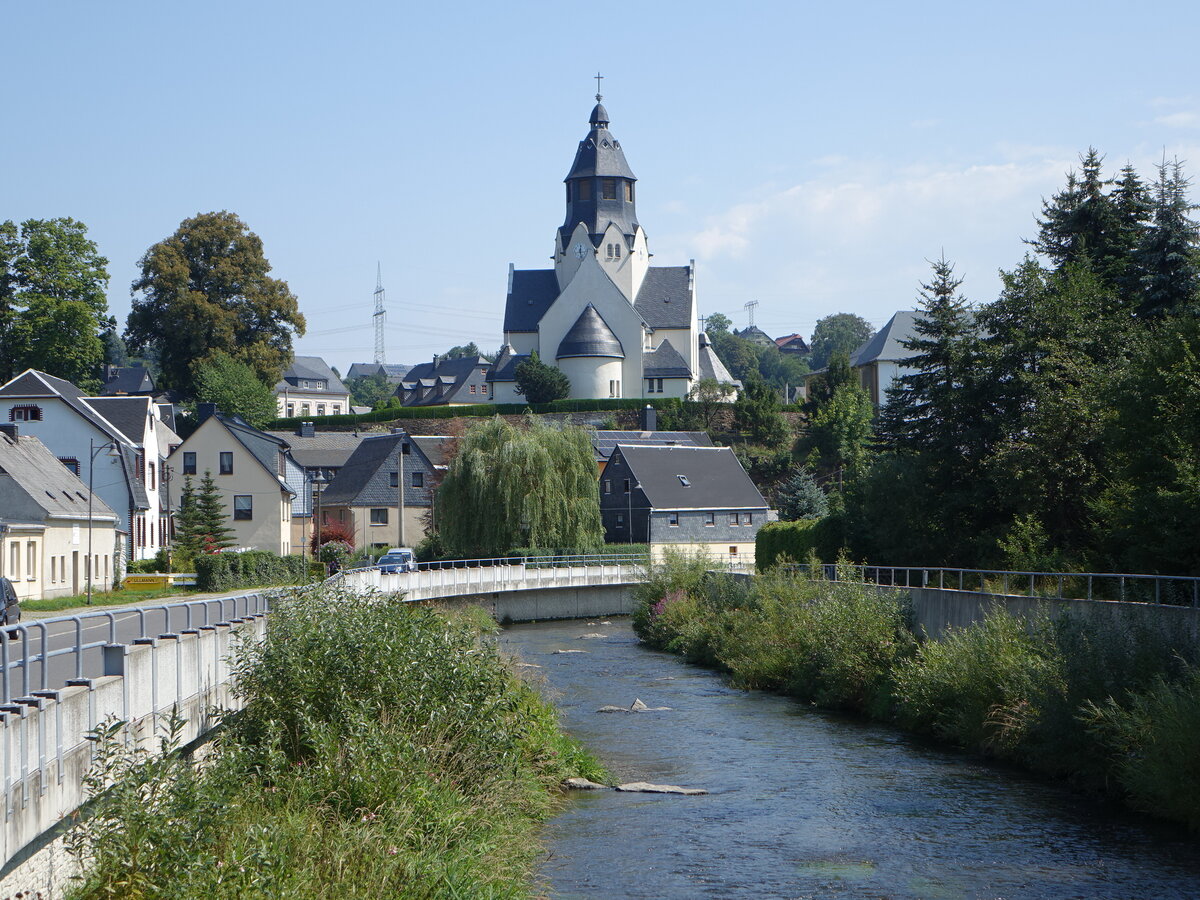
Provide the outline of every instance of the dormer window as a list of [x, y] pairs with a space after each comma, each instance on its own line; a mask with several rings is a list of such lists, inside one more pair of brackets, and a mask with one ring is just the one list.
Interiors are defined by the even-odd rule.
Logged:
[[33, 421], [41, 421], [43, 418], [41, 407], [36, 405], [21, 405], [12, 407], [9, 411], [9, 420], [14, 422]]

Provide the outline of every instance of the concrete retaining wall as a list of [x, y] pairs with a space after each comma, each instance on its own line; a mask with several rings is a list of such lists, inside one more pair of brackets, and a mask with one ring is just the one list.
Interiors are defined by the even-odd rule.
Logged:
[[940, 638], [949, 627], [961, 628], [984, 619], [989, 609], [998, 605], [1017, 617], [1032, 618], [1047, 612], [1053, 615], [1062, 612], [1089, 620], [1154, 628], [1173, 637], [1179, 645], [1194, 644], [1200, 639], [1200, 608], [1099, 600], [1049, 599], [1016, 595], [1005, 595], [948, 589], [914, 587], [905, 589], [911, 596], [917, 625], [928, 637]]
[[61, 895], [75, 869], [59, 835], [66, 819], [84, 803], [83, 778], [92, 760], [93, 745], [86, 736], [110, 718], [127, 722], [123, 737], [132, 745], [156, 750], [162, 721], [175, 709], [187, 720], [180, 740], [186, 745], [211, 730], [210, 710], [215, 707], [237, 708], [237, 702], [230, 692], [228, 660], [236, 632], [258, 640], [265, 634], [265, 617], [254, 618], [105, 648], [105, 675], [0, 708], [0, 781], [3, 785], [4, 820], [0, 829], [0, 858], [8, 860], [0, 871], [0, 899], [17, 896], [52, 898]]

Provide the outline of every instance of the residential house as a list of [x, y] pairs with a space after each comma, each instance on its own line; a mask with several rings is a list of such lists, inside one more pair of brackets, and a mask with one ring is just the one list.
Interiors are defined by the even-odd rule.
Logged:
[[402, 364], [370, 363], [355, 363], [350, 366], [346, 376], [347, 380], [356, 378], [381, 376], [390, 383], [397, 384], [402, 380], [404, 376], [413, 366]]
[[254, 428], [239, 417], [220, 414], [212, 403], [200, 403], [197, 409], [199, 423], [196, 429], [170, 456], [169, 464], [173, 473], [169, 485], [172, 508], [177, 510], [181, 492], [188, 478], [197, 489], [206, 472], [210, 473], [219, 491], [237, 547], [266, 550], [282, 555], [300, 551], [293, 541], [293, 516], [298, 509], [305, 509], [306, 480], [303, 469], [291, 456], [286, 441]]
[[296, 548], [307, 546], [313, 527], [312, 484], [318, 476], [327, 484], [331, 482], [364, 438], [356, 432], [319, 431], [312, 422], [302, 422], [293, 431], [271, 431], [265, 433], [283, 442], [288, 448], [289, 455], [302, 469], [305, 486], [300, 491], [293, 505], [291, 544]]
[[600, 508], [607, 542], [649, 543], [653, 559], [660, 559], [667, 549], [677, 549], [691, 554], [702, 553], [716, 560], [754, 564], [756, 531], [768, 520], [768, 505], [730, 448], [683, 446], [641, 446], [618, 444], [612, 453], [600, 483]]
[[761, 329], [754, 325], [751, 325], [740, 331], [734, 330], [733, 334], [738, 337], [748, 341], [759, 346], [771, 346], [776, 342]]
[[[897, 311], [880, 330], [856, 349], [850, 356], [850, 367], [876, 407], [886, 406], [888, 389], [895, 380], [914, 371], [906, 365], [914, 353], [903, 346], [904, 342], [912, 340], [916, 336], [915, 324], [921, 313], [913, 310]], [[822, 369], [805, 375], [804, 388], [804, 398], [809, 397], [809, 389], [813, 379], [826, 371]]]
[[398, 430], [388, 434], [369, 435], [364, 438], [321, 496], [321, 525], [337, 523], [352, 529], [356, 547], [412, 546], [425, 536], [434, 500], [434, 490], [445, 468], [443, 444], [451, 439], [442, 436], [414, 437]]
[[445, 359], [435, 355], [430, 363], [422, 363], [411, 368], [401, 380], [395, 394], [404, 406], [465, 405], [488, 402], [490, 395], [488, 376], [493, 367], [491, 362], [482, 356], [474, 356]]
[[69, 382], [30, 368], [0, 387], [0, 422], [19, 423], [25, 433], [35, 436], [75, 474], [93, 485], [98, 496], [121, 517], [120, 529], [128, 535], [126, 551], [132, 559], [150, 559], [171, 541], [162, 475], [165, 458], [178, 437], [162, 418], [162, 407], [148, 397], [90, 398]]
[[598, 429], [591, 432], [591, 438], [598, 469], [598, 474], [602, 476], [613, 451], [618, 444], [641, 446], [695, 446], [712, 447], [712, 442], [707, 432], [657, 431], [657, 411], [651, 406], [647, 405], [640, 413], [640, 431]]
[[808, 355], [810, 352], [810, 348], [803, 336], [797, 333], [789, 334], [775, 339], [775, 343], [781, 353], [789, 355]]
[[10, 579], [20, 599], [38, 599], [74, 595], [86, 591], [90, 570], [94, 590], [108, 590], [123, 572], [123, 533], [117, 529], [121, 518], [101, 498], [91, 495], [87, 486], [35, 437], [19, 434], [19, 424], [0, 424], [0, 575]]
[[156, 394], [155, 384], [149, 370], [143, 366], [120, 367], [105, 365], [102, 371], [103, 383], [99, 391], [101, 396], [152, 396]]
[[296, 356], [275, 388], [279, 416], [288, 418], [345, 414], [351, 412], [350, 393], [337, 375], [320, 357], [306, 356]]

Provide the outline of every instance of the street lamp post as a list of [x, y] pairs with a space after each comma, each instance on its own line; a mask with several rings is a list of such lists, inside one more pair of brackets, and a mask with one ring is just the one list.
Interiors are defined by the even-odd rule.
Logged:
[[[106, 449], [117, 450], [117, 445], [113, 442], [105, 442], [98, 446], [94, 446], [94, 439], [89, 439], [89, 481], [87, 535], [88, 533], [88, 553], [85, 566], [87, 579], [86, 598], [87, 605], [91, 605], [92, 601], [93, 573], [94, 566], [93, 545], [93, 518], [92, 514], [93, 510], [94, 465], [97, 454]], [[135, 526], [131, 516], [130, 527], [132, 540]]]

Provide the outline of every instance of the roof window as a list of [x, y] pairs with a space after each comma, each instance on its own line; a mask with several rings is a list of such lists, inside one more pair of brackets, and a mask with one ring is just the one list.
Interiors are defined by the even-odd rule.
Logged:
[[691, 487], [690, 482], [687, 476], [682, 474], [677, 476], [681, 485], [684, 487]]

